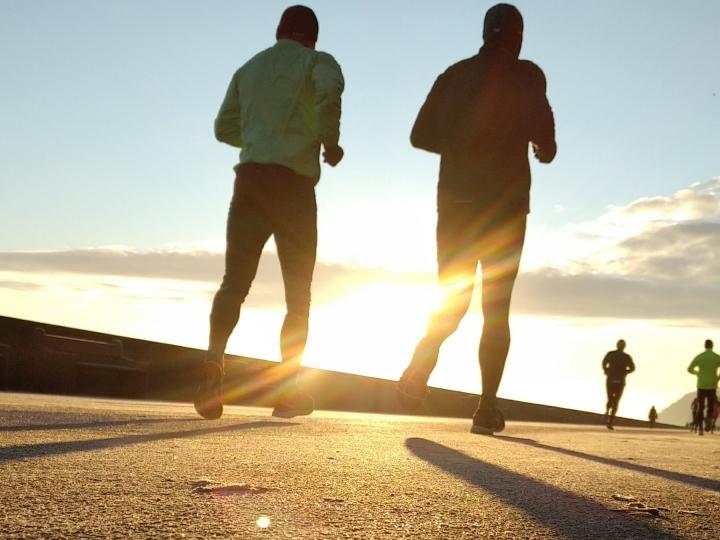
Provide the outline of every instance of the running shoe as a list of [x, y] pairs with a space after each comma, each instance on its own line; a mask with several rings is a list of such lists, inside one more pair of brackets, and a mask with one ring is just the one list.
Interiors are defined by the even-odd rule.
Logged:
[[417, 411], [422, 405], [428, 392], [427, 383], [427, 377], [423, 374], [421, 374], [416, 371], [411, 371], [409, 367], [403, 374], [398, 382], [396, 390], [398, 401], [401, 407], [408, 411]]
[[277, 401], [271, 416], [283, 418], [292, 418], [298, 416], [310, 415], [314, 410], [314, 401], [311, 396], [304, 394], [295, 394], [297, 395], [284, 397]]
[[486, 407], [480, 406], [473, 415], [473, 424], [470, 431], [474, 434], [489, 435], [503, 431], [505, 427], [505, 420], [501, 411], [496, 407]]
[[201, 367], [201, 379], [198, 384], [195, 395], [194, 402], [195, 410], [204, 418], [213, 420], [221, 417], [223, 412], [222, 393], [223, 373], [223, 369], [221, 365], [215, 362], [204, 362]]

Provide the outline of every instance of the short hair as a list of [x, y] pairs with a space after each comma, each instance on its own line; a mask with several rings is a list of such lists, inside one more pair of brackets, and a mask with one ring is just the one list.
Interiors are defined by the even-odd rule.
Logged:
[[284, 37], [296, 38], [313, 42], [317, 41], [319, 30], [319, 25], [318, 20], [314, 12], [311, 8], [301, 5], [294, 5], [286, 9], [282, 15], [276, 33], [276, 39], [280, 39]]
[[714, 345], [712, 340], [708, 339], [705, 342], [705, 348], [708, 349], [712, 349]]
[[625, 340], [623, 339], [619, 339], [621, 340], [618, 340], [616, 345], [618, 349], [622, 350], [623, 349], [625, 348], [626, 344]]

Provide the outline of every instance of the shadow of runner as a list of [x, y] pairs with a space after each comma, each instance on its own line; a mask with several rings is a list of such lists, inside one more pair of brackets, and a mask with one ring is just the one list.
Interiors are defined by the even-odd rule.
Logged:
[[[66, 429], [83, 429], [137, 425], [178, 422], [179, 418], [167, 418], [163, 419], [137, 419], [98, 421], [63, 423], [32, 424], [0, 426], [0, 432], [39, 431], [44, 431]], [[181, 419], [188, 422], [197, 421], [204, 421], [198, 418]]]
[[20, 460], [77, 452], [94, 451], [163, 440], [177, 439], [240, 430], [273, 427], [286, 427], [298, 424], [292, 422], [272, 421], [256, 421], [247, 423], [235, 424], [210, 428], [146, 434], [88, 440], [44, 443], [13, 446], [0, 448], [0, 463], [9, 461]]
[[682, 538], [653, 524], [630, 516], [615, 513], [594, 500], [544, 483], [467, 455], [461, 452], [426, 439], [412, 438], [406, 440], [406, 446], [413, 454], [440, 469], [464, 481], [479, 487], [503, 502], [515, 507], [564, 538], [573, 540], [588, 539], [648, 538], [672, 540]]
[[603, 464], [617, 467], [633, 471], [656, 476], [670, 480], [688, 484], [710, 490], [720, 492], [720, 481], [672, 471], [665, 470], [643, 465], [621, 461], [554, 446], [544, 444], [531, 439], [506, 436], [495, 436], [496, 439], [514, 443], [527, 445], [536, 448], [552, 451], [566, 455], [572, 456]]

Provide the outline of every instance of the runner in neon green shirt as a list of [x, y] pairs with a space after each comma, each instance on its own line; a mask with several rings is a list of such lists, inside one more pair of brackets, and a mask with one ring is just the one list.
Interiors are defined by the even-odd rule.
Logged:
[[718, 369], [720, 369], [720, 356], [713, 351], [713, 342], [709, 339], [705, 341], [705, 351], [694, 358], [688, 367], [688, 372], [697, 376], [697, 395], [700, 411], [700, 418], [699, 435], [703, 435], [703, 428], [708, 429], [708, 426], [704, 426], [703, 420], [710, 418], [713, 405], [717, 399], [716, 390], [718, 383]]

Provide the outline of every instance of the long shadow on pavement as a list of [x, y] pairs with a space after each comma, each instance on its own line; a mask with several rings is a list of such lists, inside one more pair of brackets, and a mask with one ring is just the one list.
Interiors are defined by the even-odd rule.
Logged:
[[[178, 422], [178, 418], [166, 418], [162, 419], [133, 419], [105, 421], [98, 421], [63, 423], [29, 424], [24, 424], [5, 426], [0, 426], [0, 432], [39, 431], [69, 429], [67, 430], [76, 429], [97, 428], [136, 425]], [[202, 419], [196, 418], [182, 419], [187, 422], [196, 421], [202, 421]]]
[[406, 439], [406, 446], [413, 454], [440, 469], [464, 481], [479, 487], [505, 503], [517, 508], [563, 537], [574, 540], [608, 538], [632, 538], [677, 539], [682, 538], [650, 523], [623, 514], [613, 513], [603, 505], [586, 497], [555, 487], [467, 455], [449, 447], [421, 438]]
[[10, 461], [77, 452], [94, 451], [163, 440], [177, 439], [232, 431], [273, 427], [286, 427], [298, 424], [292, 422], [272, 421], [256, 421], [252, 422], [220, 426], [211, 428], [165, 432], [98, 439], [44, 443], [12, 446], [0, 449], [0, 463]]
[[506, 436], [495, 436], [496, 439], [530, 446], [536, 448], [557, 452], [563, 454], [588, 460], [633, 471], [656, 476], [670, 480], [684, 483], [710, 490], [720, 492], [720, 481], [672, 471], [669, 471], [635, 463], [630, 463], [577, 451], [543, 444], [531, 439]]

